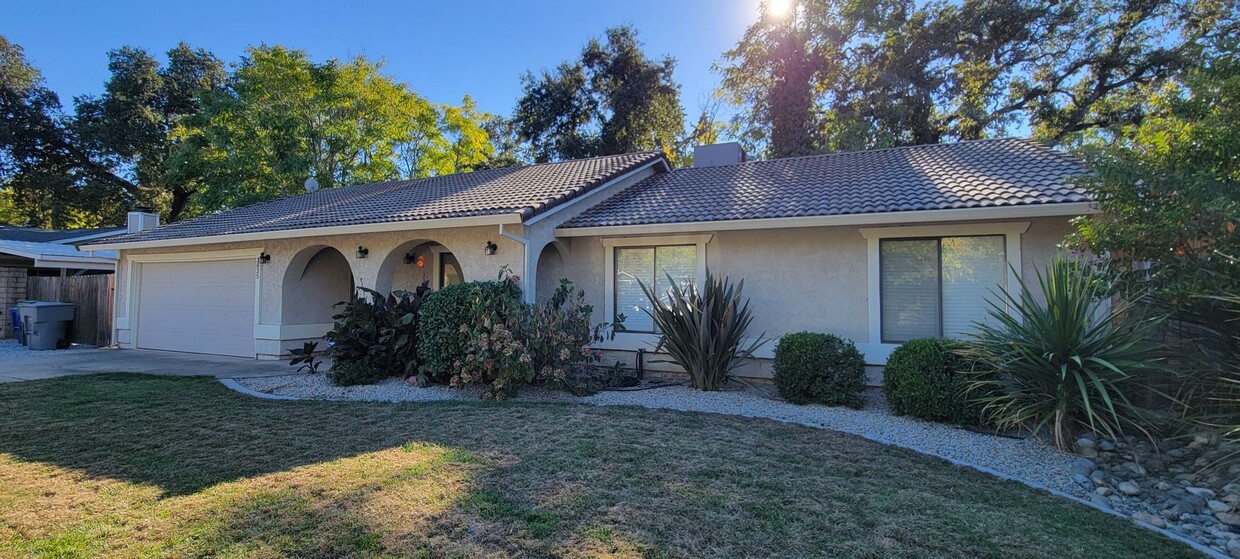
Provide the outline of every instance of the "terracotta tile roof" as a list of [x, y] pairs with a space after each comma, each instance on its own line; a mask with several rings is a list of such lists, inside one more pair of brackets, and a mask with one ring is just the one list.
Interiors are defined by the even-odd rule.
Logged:
[[662, 157], [658, 152], [643, 152], [535, 165], [330, 189], [279, 199], [166, 225], [154, 230], [119, 236], [102, 241], [110, 244], [351, 225], [370, 224], [519, 213], [525, 219], [572, 199], [628, 171]]
[[567, 228], [716, 221], [1026, 205], [1090, 201], [1088, 194], [1071, 180], [1087, 171], [1082, 161], [1029, 140], [1000, 139], [843, 153], [743, 163], [725, 166], [681, 169], [647, 178], [561, 226]]

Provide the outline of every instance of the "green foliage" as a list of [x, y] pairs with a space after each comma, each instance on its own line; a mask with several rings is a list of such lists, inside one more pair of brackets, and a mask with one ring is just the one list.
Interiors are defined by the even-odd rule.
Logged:
[[302, 348], [294, 348], [289, 350], [292, 357], [289, 362], [290, 366], [298, 366], [297, 372], [305, 371], [311, 374], [317, 374], [322, 363], [318, 358], [318, 342], [304, 342]]
[[[396, 375], [413, 376], [419, 372], [418, 338], [419, 328], [419, 311], [429, 290], [425, 281], [415, 292], [397, 291], [385, 296], [374, 290], [359, 288], [350, 301], [339, 303], [343, 310], [335, 316], [333, 328], [326, 337], [330, 345], [328, 352], [333, 362], [333, 371], [340, 366], [345, 367], [347, 374], [328, 377], [349, 379], [370, 378], [377, 380]], [[419, 382], [424, 384], [426, 379], [419, 377]]]
[[484, 386], [488, 398], [501, 399], [513, 394], [520, 385], [543, 384], [579, 393], [586, 390], [595, 377], [591, 369], [599, 358], [591, 345], [602, 341], [609, 324], [592, 324], [592, 308], [584, 303], [584, 292], [573, 288], [570, 281], [562, 280], [558, 289], [546, 303], [534, 305], [523, 304], [517, 276], [503, 274], [497, 281], [461, 283], [432, 294], [421, 311], [423, 334], [419, 349], [424, 360], [423, 370], [428, 377], [455, 387]]
[[27, 62], [20, 47], [0, 37], [0, 132], [0, 192], [21, 216], [20, 221], [39, 226], [64, 227], [91, 226], [118, 222], [135, 203], [168, 208], [193, 187], [170, 175], [175, 141], [169, 134], [180, 120], [198, 112], [198, 97], [223, 85], [223, 64], [208, 52], [192, 49], [183, 43], [167, 52], [168, 62], [162, 66], [145, 50], [126, 46], [108, 53], [110, 75], [103, 95], [80, 97], [72, 114], [64, 111], [57, 95], [46, 87], [41, 73]]
[[517, 277], [513, 275], [505, 275], [495, 282], [474, 282], [471, 286], [471, 295], [464, 299], [465, 307], [461, 310], [466, 320], [457, 326], [465, 341], [463, 351], [452, 355], [450, 385], [454, 387], [478, 385], [487, 387], [486, 397], [501, 399], [514, 392], [518, 385], [531, 383], [535, 378], [535, 373], [524, 336], [524, 331], [527, 309], [523, 303]]
[[1130, 394], [1144, 385], [1144, 375], [1159, 370], [1160, 348], [1148, 338], [1161, 319], [1139, 317], [1132, 301], [1108, 302], [1108, 284], [1096, 269], [1058, 256], [1045, 271], [1036, 273], [1040, 295], [1034, 293], [1024, 279], [1019, 277], [1019, 292], [1004, 291], [991, 304], [988, 323], [979, 324], [965, 355], [979, 364], [969, 388], [983, 408], [984, 418], [1002, 428], [1026, 428], [1036, 433], [1047, 427], [1054, 446], [1071, 450], [1078, 428], [1085, 427], [1112, 438], [1122, 436], [1126, 425], [1143, 430], [1144, 410], [1132, 402]]
[[457, 362], [463, 359], [470, 343], [469, 324], [475, 319], [474, 310], [483, 308], [474, 301], [496, 301], [511, 309], [511, 302], [520, 300], [519, 289], [515, 282], [499, 281], [484, 282], [468, 282], [444, 287], [430, 294], [419, 311], [421, 334], [418, 341], [418, 352], [422, 362], [421, 371], [430, 381], [448, 383], [455, 374]]
[[344, 62], [332, 60], [319, 64], [310, 60], [307, 52], [275, 46], [251, 47], [229, 81], [228, 88], [208, 98], [202, 116], [186, 120], [177, 133], [186, 147], [179, 152], [184, 172], [202, 178], [195, 211], [208, 212], [299, 193], [305, 180], [313, 176], [323, 188], [469, 170], [492, 151], [477, 121], [481, 116], [468, 96], [460, 108], [432, 105], [403, 84], [382, 73], [382, 64], [360, 57]]
[[334, 361], [327, 375], [328, 381], [337, 386], [348, 386], [374, 384], [392, 376], [385, 366], [369, 358], [365, 358], [357, 361]]
[[864, 381], [864, 358], [852, 342], [830, 334], [806, 332], [783, 335], [776, 346], [773, 374], [775, 384], [782, 398], [795, 404], [816, 403], [833, 406], [842, 405], [857, 408], [862, 407], [861, 393]]
[[963, 342], [939, 338], [912, 339], [899, 347], [889, 356], [883, 371], [883, 390], [887, 401], [894, 413], [934, 421], [971, 425], [979, 423], [981, 416], [981, 406], [972, 401], [968, 389], [972, 364], [959, 353], [967, 347]]
[[615, 324], [592, 322], [593, 308], [585, 303], [584, 291], [574, 288], [571, 280], [561, 279], [558, 288], [545, 303], [533, 306], [524, 336], [526, 348], [531, 358], [531, 364], [538, 381], [579, 394], [597, 391], [597, 383], [615, 380], [617, 376], [614, 371], [600, 375], [595, 366], [599, 360], [598, 353], [591, 347], [610, 337], [614, 338], [615, 329], [622, 328], [623, 317]]
[[[1123, 296], [1151, 295], [1151, 301], [1181, 319], [1215, 331], [1240, 333], [1222, 300], [1204, 295], [1240, 292], [1240, 234], [1236, 231], [1240, 221], [1240, 118], [1240, 62], [1235, 55], [1237, 44], [1226, 47], [1231, 55], [1211, 57], [1190, 73], [1182, 87], [1169, 87], [1152, 98], [1152, 110], [1139, 125], [1128, 129], [1120, 141], [1109, 146], [1091, 146], [1083, 151], [1095, 173], [1085, 182], [1103, 211], [1078, 220], [1077, 245], [1099, 255], [1103, 267]], [[1233, 336], [1223, 335], [1223, 343], [1234, 346]]]
[[1235, 34], [1235, 2], [1171, 1], [1136, 3], [1113, 0], [1004, 2], [999, 0], [927, 2], [840, 2], [833, 0], [801, 0], [790, 15], [763, 14], [719, 63], [724, 98], [740, 109], [732, 123], [737, 137], [771, 157], [1007, 136], [1032, 130], [1034, 137], [1057, 141], [1078, 131], [1141, 122], [1147, 91], [1165, 82], [1196, 56], [1202, 36]]
[[668, 274], [669, 291], [665, 294], [659, 294], [639, 279], [639, 284], [646, 296], [652, 303], [652, 309], [648, 311], [661, 335], [654, 352], [666, 352], [674, 363], [687, 371], [694, 388], [710, 391], [719, 390], [734, 370], [767, 341], [761, 337], [745, 345], [745, 333], [753, 319], [748, 300], [742, 297], [744, 280], [735, 285], [725, 276], [716, 276], [707, 271], [706, 284], [700, 289], [692, 283], [681, 285]]
[[536, 161], [541, 162], [662, 149], [670, 156], [676, 139], [684, 132], [684, 113], [680, 103], [679, 88], [673, 77], [675, 61], [670, 56], [658, 61], [649, 60], [642, 51], [635, 28], [624, 26], [607, 29], [605, 42], [592, 38], [577, 61], [561, 63], [554, 72], [543, 71], [538, 77], [529, 72], [522, 77], [523, 92], [513, 116], [520, 138], [529, 143]]

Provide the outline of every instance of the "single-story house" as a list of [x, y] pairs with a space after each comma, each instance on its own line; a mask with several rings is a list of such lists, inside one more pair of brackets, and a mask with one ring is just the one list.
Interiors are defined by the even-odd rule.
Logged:
[[[519, 276], [527, 299], [545, 298], [565, 276], [584, 290], [600, 321], [625, 313], [627, 330], [603, 347], [625, 360], [657, 340], [637, 280], [663, 285], [666, 272], [678, 280], [701, 281], [707, 270], [742, 280], [756, 316], [751, 333], [771, 337], [804, 330], [834, 333], [854, 340], [872, 365], [882, 365], [890, 351], [909, 338], [960, 335], [985, 316], [987, 294], [1044, 265], [1073, 228], [1070, 219], [1093, 211], [1089, 196], [1073, 180], [1087, 171], [1079, 160], [1029, 140], [1001, 139], [748, 162], [735, 143], [699, 147], [693, 168], [674, 169], [660, 153], [636, 153], [317, 191], [98, 241], [89, 248], [119, 251], [115, 337], [121, 346], [276, 359], [305, 340], [318, 339], [330, 328], [333, 303], [346, 299], [356, 285], [385, 291], [412, 288], [427, 279], [434, 288], [460, 281], [496, 278], [504, 267]], [[768, 344], [758, 356], [770, 357], [775, 344]]]
[[76, 246], [84, 243], [116, 236], [126, 232], [126, 228], [114, 228], [51, 230], [0, 225], [0, 339], [13, 336], [13, 326], [7, 309], [27, 298], [27, 284], [29, 276], [58, 276], [108, 274], [114, 273], [117, 255], [115, 251], [95, 250], [80, 251]]

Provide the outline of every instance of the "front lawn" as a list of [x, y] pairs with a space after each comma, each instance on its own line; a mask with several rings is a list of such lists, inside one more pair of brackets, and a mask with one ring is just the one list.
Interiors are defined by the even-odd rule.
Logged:
[[104, 375], [0, 385], [0, 556], [85, 557], [107, 556], [232, 557], [959, 557], [1192, 557], [1193, 550], [1101, 512], [918, 454], [842, 434], [761, 420], [641, 409], [518, 403], [393, 404], [261, 401], [233, 393], [211, 379]]

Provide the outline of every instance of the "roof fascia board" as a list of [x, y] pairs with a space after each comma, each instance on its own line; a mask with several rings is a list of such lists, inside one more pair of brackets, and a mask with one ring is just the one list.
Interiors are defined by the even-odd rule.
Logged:
[[93, 244], [77, 247], [82, 252], [105, 250], [173, 247], [225, 243], [354, 234], [481, 226], [522, 223], [520, 217], [516, 212], [492, 215], [364, 224], [281, 230], [260, 232], [146, 241]]
[[75, 242], [79, 242], [120, 235], [126, 233], [127, 229], [118, 229], [118, 230], [92, 234], [55, 240], [56, 241], [48, 241], [54, 244], [71, 244]]
[[576, 197], [545, 212], [536, 215], [524, 221], [525, 225], [532, 225], [575, 205], [584, 200], [591, 200], [597, 194], [606, 190], [612, 185], [623, 181], [654, 166], [662, 164], [665, 172], [671, 169], [662, 156], [654, 160], [634, 168], [612, 179], [598, 185], [580, 196]]
[[1089, 202], [1032, 205], [876, 213], [717, 221], [658, 224], [563, 228], [556, 229], [556, 237], [575, 237], [609, 235], [675, 233], [836, 226], [858, 226], [908, 224], [941, 222], [1075, 216], [1098, 213], [1096, 206]]
[[90, 260], [86, 261], [78, 260], [71, 260], [56, 258], [51, 258], [47, 259], [34, 259], [33, 267], [40, 268], [90, 269], [91, 270], [114, 270], [116, 263], [114, 260], [101, 261], [97, 260]]

